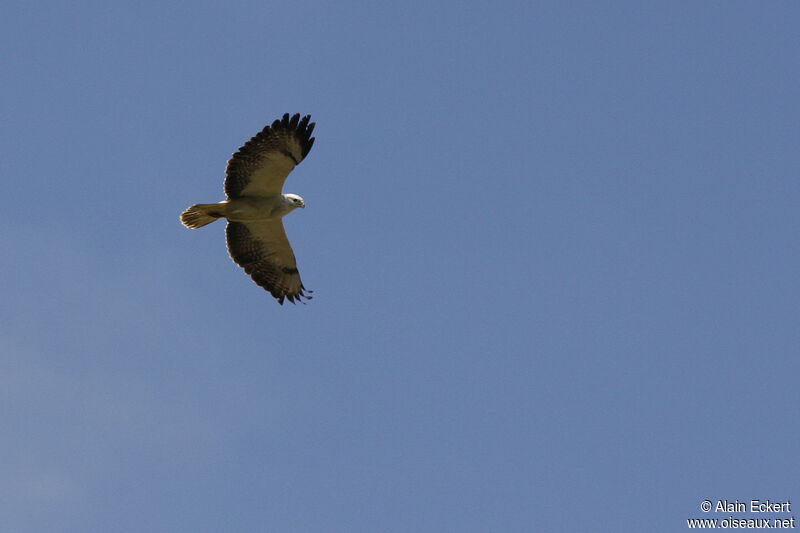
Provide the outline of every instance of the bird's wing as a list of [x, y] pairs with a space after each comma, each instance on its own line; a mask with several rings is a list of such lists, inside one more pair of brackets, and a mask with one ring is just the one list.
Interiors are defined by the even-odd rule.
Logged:
[[228, 197], [233, 199], [243, 195], [261, 196], [279, 194], [288, 175], [306, 156], [312, 147], [314, 139], [311, 135], [316, 123], [309, 123], [310, 115], [306, 115], [301, 120], [299, 113], [290, 117], [287, 112], [280, 120], [276, 120], [252, 138], [237, 151], [228, 162], [226, 171], [225, 192]]
[[297, 267], [295, 257], [280, 219], [248, 222], [228, 222], [226, 229], [228, 250], [233, 261], [244, 269], [258, 285], [269, 291], [282, 305], [285, 298], [291, 302], [302, 301], [302, 298], [311, 299], [311, 295], [306, 295]]

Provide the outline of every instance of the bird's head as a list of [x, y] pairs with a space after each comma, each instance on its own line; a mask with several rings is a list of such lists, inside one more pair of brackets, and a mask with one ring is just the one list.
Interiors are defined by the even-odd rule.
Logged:
[[294, 194], [285, 194], [284, 197], [288, 203], [292, 208], [304, 208], [305, 204], [303, 198], [298, 195]]

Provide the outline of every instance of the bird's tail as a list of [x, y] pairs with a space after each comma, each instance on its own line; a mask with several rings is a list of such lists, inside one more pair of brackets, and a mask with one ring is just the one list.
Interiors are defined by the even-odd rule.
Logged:
[[195, 204], [186, 209], [180, 216], [181, 223], [186, 227], [194, 229], [204, 226], [225, 215], [220, 211], [220, 204]]

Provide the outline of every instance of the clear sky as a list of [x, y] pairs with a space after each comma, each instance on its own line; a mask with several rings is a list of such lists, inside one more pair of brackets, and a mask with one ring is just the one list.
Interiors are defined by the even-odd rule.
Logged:
[[[701, 516], [702, 499], [800, 501], [798, 353], [800, 154], [800, 4], [793, 2], [471, 2], [259, 2], [5, 2], [1, 21], [0, 170], [4, 179], [0, 317], [0, 520], [3, 531], [46, 533], [238, 532], [459, 533], [555, 531], [685, 531], [687, 518]], [[279, 305], [227, 258], [222, 222], [192, 232], [179, 224], [178, 214], [191, 203], [220, 201], [226, 160], [244, 141], [285, 112], [310, 113], [317, 123], [315, 148], [288, 179], [286, 191], [303, 195], [308, 206], [284, 219], [306, 287], [316, 292], [309, 305]]]

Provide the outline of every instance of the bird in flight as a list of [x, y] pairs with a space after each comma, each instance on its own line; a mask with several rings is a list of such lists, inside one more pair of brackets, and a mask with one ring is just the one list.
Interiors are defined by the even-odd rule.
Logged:
[[306, 207], [303, 198], [295, 194], [282, 194], [282, 187], [289, 174], [308, 154], [315, 140], [311, 135], [316, 123], [309, 123], [310, 115], [300, 118], [299, 113], [291, 116], [287, 113], [246, 142], [228, 161], [224, 186], [226, 200], [212, 204], [195, 204], [185, 210], [180, 217], [183, 226], [194, 229], [204, 226], [220, 218], [227, 218], [226, 234], [229, 256], [260, 286], [269, 292], [282, 305], [286, 298], [293, 303], [311, 298], [301, 281], [294, 254], [283, 227], [282, 218], [295, 209]]

